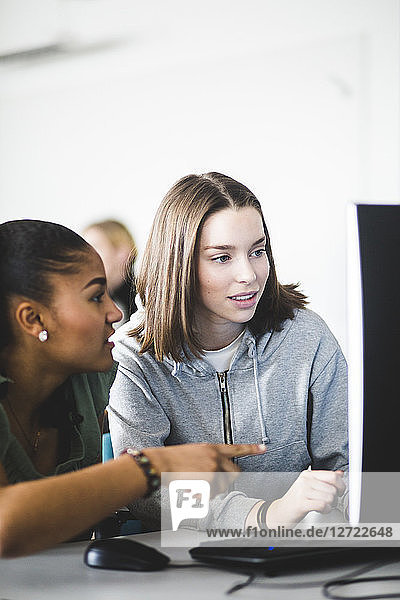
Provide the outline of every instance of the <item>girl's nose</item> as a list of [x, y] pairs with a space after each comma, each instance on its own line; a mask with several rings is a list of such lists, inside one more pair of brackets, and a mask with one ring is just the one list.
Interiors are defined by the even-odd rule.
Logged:
[[248, 259], [239, 261], [239, 262], [236, 274], [236, 278], [238, 282], [243, 283], [253, 283], [256, 279], [256, 272], [251, 264]]
[[109, 307], [107, 313], [107, 321], [111, 324], [118, 322], [123, 318], [123, 314], [122, 312], [117, 306], [111, 298], [109, 297], [110, 306]]

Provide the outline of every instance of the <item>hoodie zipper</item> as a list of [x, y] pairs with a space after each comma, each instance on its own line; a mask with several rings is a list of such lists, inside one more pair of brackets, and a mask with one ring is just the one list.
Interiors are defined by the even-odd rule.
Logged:
[[227, 384], [227, 372], [217, 372], [218, 377], [221, 397], [223, 413], [224, 437], [224, 442], [227, 444], [232, 444], [233, 442], [232, 429], [231, 424], [230, 405]]

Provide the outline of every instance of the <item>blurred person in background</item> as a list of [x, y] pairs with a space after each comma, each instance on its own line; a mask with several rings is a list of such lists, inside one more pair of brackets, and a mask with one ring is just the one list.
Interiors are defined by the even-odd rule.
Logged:
[[[88, 225], [83, 232], [83, 236], [89, 244], [93, 246], [100, 256], [104, 264], [110, 296], [123, 313], [123, 317], [117, 326], [123, 324], [137, 309], [135, 302], [136, 291], [134, 277], [134, 263], [137, 256], [137, 248], [132, 235], [125, 225], [116, 220], [105, 220]], [[127, 270], [128, 258], [130, 262], [130, 270]]]

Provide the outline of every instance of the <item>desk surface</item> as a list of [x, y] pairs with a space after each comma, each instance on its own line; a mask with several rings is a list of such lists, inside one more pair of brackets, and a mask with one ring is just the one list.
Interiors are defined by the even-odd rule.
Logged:
[[[29, 557], [0, 560], [0, 600], [67, 600], [133, 600], [137, 598], [141, 600], [162, 600], [187, 598], [192, 600], [203, 599], [210, 600], [226, 598], [226, 591], [237, 583], [243, 582], [246, 578], [240, 574], [199, 566], [182, 569], [168, 569], [154, 573], [138, 572], [110, 571], [88, 568], [82, 561], [87, 542], [78, 543], [62, 544], [54, 548]], [[273, 578], [260, 577], [249, 587], [231, 596], [238, 599], [259, 599], [267, 600], [272, 597], [276, 600], [310, 600], [323, 598], [320, 582], [346, 574], [356, 568], [351, 565], [345, 569], [334, 568], [301, 575], [282, 576]], [[153, 533], [133, 536], [135, 540], [160, 548], [160, 534]], [[160, 549], [170, 556], [172, 560], [191, 560], [185, 548]], [[373, 571], [374, 575], [397, 575], [399, 571], [399, 562]], [[383, 593], [382, 584], [373, 587], [370, 583], [367, 589], [357, 586], [356, 594], [378, 592]], [[384, 590], [387, 593], [400, 590], [400, 583], [390, 583]], [[307, 584], [314, 583], [312, 587]]]

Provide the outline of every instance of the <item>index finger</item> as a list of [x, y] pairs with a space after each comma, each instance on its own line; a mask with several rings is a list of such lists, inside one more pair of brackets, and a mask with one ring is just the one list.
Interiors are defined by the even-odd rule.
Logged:
[[266, 446], [263, 444], [234, 444], [226, 445], [222, 444], [220, 445], [216, 445], [216, 447], [220, 453], [229, 458], [238, 457], [244, 456], [252, 454], [263, 454], [266, 450]]

